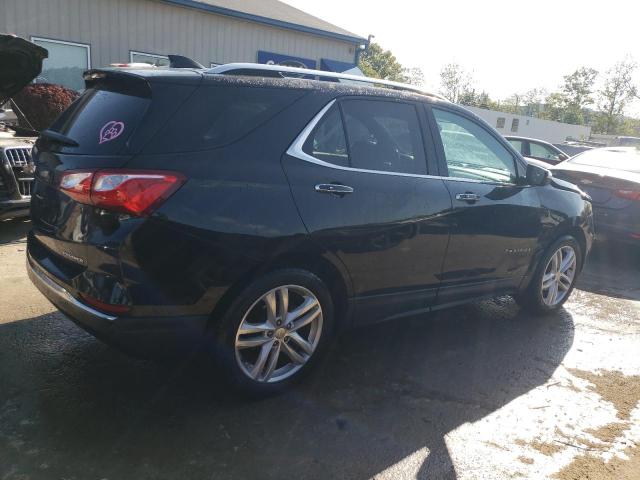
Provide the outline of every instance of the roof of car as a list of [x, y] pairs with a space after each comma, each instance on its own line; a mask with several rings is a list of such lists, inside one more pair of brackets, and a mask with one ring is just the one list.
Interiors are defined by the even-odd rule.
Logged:
[[523, 140], [537, 142], [552, 145], [551, 143], [540, 139], [531, 138], [527, 137], [510, 135], [504, 135], [505, 139]]
[[440, 102], [450, 104], [445, 100], [441, 100], [426, 93], [422, 94], [417, 92], [375, 86], [371, 84], [359, 84], [352, 82], [347, 83], [288, 77], [282, 78], [209, 73], [205, 70], [198, 69], [144, 68], [111, 67], [89, 70], [84, 76], [99, 75], [103, 73], [115, 75], [127, 75], [165, 83], [179, 83], [184, 82], [193, 83], [201, 81], [205, 83], [220, 83], [260, 87], [286, 88], [321, 91], [328, 93], [332, 92], [341, 95], [365, 95], [423, 101], [429, 101]]

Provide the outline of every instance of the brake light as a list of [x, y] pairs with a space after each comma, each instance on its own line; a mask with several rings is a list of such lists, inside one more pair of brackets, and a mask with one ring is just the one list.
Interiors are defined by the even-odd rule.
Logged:
[[640, 191], [628, 190], [617, 190], [614, 192], [616, 196], [627, 199], [636, 201], [640, 201]]
[[90, 203], [90, 191], [93, 178], [93, 172], [72, 172], [64, 174], [60, 183], [60, 188], [68, 195], [75, 200], [81, 203]]
[[114, 171], [78, 172], [69, 172], [64, 174], [60, 183], [60, 189], [80, 203], [89, 204], [109, 210], [113, 210], [137, 216], [149, 215], [154, 210], [183, 184], [185, 180], [183, 175], [173, 172], [155, 171], [113, 170]]

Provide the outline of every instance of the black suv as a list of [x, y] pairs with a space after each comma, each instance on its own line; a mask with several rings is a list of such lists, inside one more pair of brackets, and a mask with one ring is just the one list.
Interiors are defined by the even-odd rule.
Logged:
[[545, 313], [560, 307], [570, 294], [593, 240], [592, 212], [588, 197], [572, 184], [553, 179], [547, 170], [527, 163], [495, 130], [466, 110], [433, 95], [414, 93], [412, 87], [389, 83], [388, 88], [332, 82], [329, 74], [283, 67], [231, 64], [210, 69], [93, 70], [86, 73], [86, 91], [39, 139], [34, 150], [36, 177], [32, 207], [33, 229], [28, 238], [28, 271], [33, 282], [60, 310], [96, 336], [137, 354], [176, 345], [210, 347], [224, 363], [226, 371], [240, 386], [260, 394], [283, 388], [306, 372], [326, 350], [330, 339], [339, 328], [402, 317], [501, 294], [514, 294], [522, 304]]

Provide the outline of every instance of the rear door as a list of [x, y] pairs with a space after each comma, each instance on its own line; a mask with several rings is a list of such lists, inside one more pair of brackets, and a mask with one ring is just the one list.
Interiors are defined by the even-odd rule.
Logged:
[[442, 216], [452, 206], [449, 194], [442, 179], [428, 176], [427, 155], [434, 157], [433, 145], [424, 143], [423, 131], [426, 119], [423, 110], [410, 102], [358, 97], [333, 101], [314, 119], [288, 151], [282, 162], [291, 185], [294, 198], [306, 227], [316, 241], [339, 257], [346, 266], [354, 284], [359, 320], [369, 322], [425, 308], [435, 299], [448, 238], [448, 227]]
[[445, 303], [469, 296], [482, 295], [517, 287], [528, 269], [542, 230], [542, 212], [538, 195], [534, 187], [523, 185], [514, 155], [499, 139], [499, 135], [458, 109], [452, 111], [445, 106], [431, 109], [431, 118], [442, 170], [453, 201], [453, 210], [450, 216], [451, 236], [442, 274], [443, 284], [438, 297], [438, 303]]

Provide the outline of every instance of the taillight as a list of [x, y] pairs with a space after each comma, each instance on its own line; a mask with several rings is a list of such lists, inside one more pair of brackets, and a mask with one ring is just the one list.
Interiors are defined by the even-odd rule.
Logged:
[[138, 216], [148, 215], [154, 210], [183, 184], [186, 179], [181, 174], [173, 172], [153, 171], [114, 170], [110, 171], [81, 172], [75, 171], [64, 173], [60, 183], [60, 189], [78, 202], [92, 205], [109, 210], [114, 210]]
[[90, 203], [90, 191], [93, 178], [93, 172], [71, 172], [63, 175], [60, 184], [60, 189], [64, 191], [68, 195], [75, 200], [81, 203]]
[[622, 190], [617, 190], [614, 192], [616, 196], [627, 199], [636, 201], [640, 201], [640, 191], [621, 189]]

